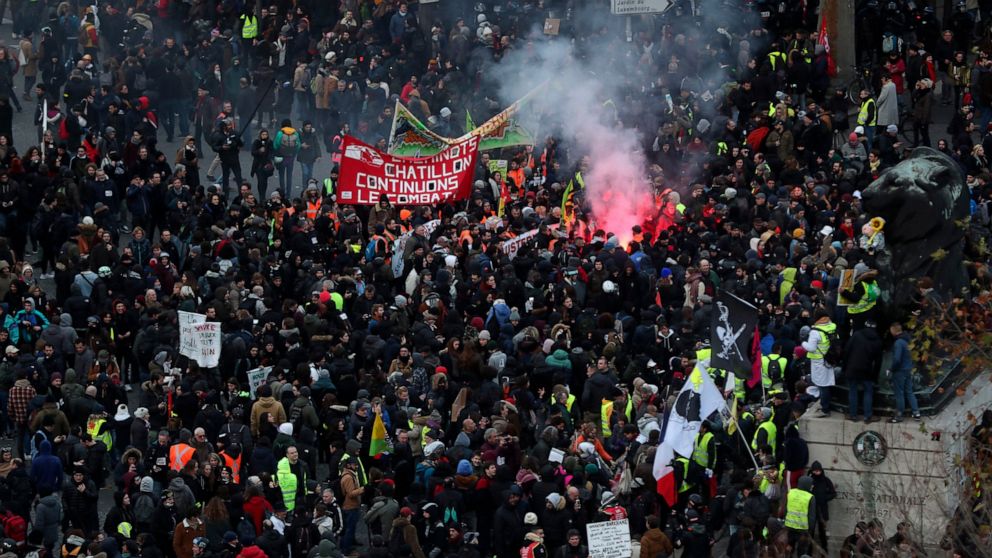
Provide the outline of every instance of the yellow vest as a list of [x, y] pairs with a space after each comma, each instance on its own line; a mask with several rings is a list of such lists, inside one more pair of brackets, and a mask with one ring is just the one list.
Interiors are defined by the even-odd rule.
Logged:
[[880, 291], [877, 282], [873, 280], [864, 284], [864, 292], [859, 300], [856, 304], [848, 306], [847, 310], [848, 314], [857, 314], [866, 312], [874, 307], [878, 298]]
[[834, 333], [837, 327], [835, 323], [829, 322], [827, 323], [813, 326], [813, 329], [820, 333], [820, 338], [818, 343], [816, 352], [808, 353], [807, 358], [815, 360], [822, 360], [830, 348], [830, 343], [828, 335]]
[[243, 25], [241, 33], [243, 39], [252, 39], [258, 36], [258, 23], [257, 18], [253, 15], [242, 15]]
[[283, 502], [287, 510], [291, 512], [296, 508], [296, 495], [298, 486], [300, 482], [306, 484], [306, 478], [305, 467], [301, 467], [301, 473], [302, 479], [298, 479], [292, 471], [288, 458], [284, 457], [278, 462], [276, 473], [277, 481], [283, 496]]
[[[359, 457], [355, 456], [358, 462], [357, 478], [360, 486], [364, 486], [368, 484], [364, 465]], [[344, 465], [351, 456], [346, 451], [339, 462], [339, 474], [343, 472]], [[421, 434], [421, 439], [422, 445], [426, 445], [423, 439], [423, 434]]]
[[[569, 393], [566, 400], [565, 406], [567, 411], [571, 412], [572, 407], [576, 398], [573, 394]], [[549, 400], [552, 405], [556, 402], [553, 395]]]
[[[875, 126], [877, 119], [877, 109], [875, 109], [876, 103], [874, 99], [870, 98], [864, 101], [861, 105], [857, 120], [857, 124], [865, 126]], [[869, 107], [872, 107], [872, 114], [870, 122], [868, 119]]]
[[768, 59], [772, 70], [776, 72], [777, 68], [778, 62], [785, 63], [786, 61], [786, 57], [784, 53], [780, 51], [773, 51], [768, 54]]
[[[772, 387], [774, 381], [770, 378], [768, 370], [770, 361], [775, 360], [779, 365], [780, 370], [784, 377], [787, 364], [787, 360], [779, 355], [773, 353], [766, 356], [762, 356], [762, 381], [763, 385], [766, 390]], [[782, 382], [782, 377], [777, 380]]]
[[[611, 399], [603, 399], [601, 407], [601, 429], [604, 439], [611, 436], [612, 432], [610, 426], [610, 420], [613, 413], [614, 405], [614, 401]], [[629, 423], [631, 419], [632, 413], [632, 400], [628, 397], [624, 411], [624, 415]]]
[[700, 436], [698, 434], [695, 446], [692, 453], [692, 460], [705, 469], [710, 467], [710, 457], [708, 451], [708, 446], [714, 435], [710, 431]]
[[746, 387], [745, 380], [735, 375], [734, 378], [734, 388], [733, 393], [735, 398], [739, 400], [739, 402], [744, 403], [746, 399]]
[[785, 522], [785, 527], [800, 531], [808, 530], [808, 515], [809, 507], [812, 497], [812, 493], [796, 488], [792, 488], [787, 495], [787, 500]]
[[688, 473], [688, 467], [689, 463], [688, 459], [683, 457], [679, 457], [675, 460], [676, 466], [681, 467], [682, 473], [682, 482], [678, 489], [678, 493], [682, 493], [690, 491], [692, 487], [687, 481]]
[[109, 430], [105, 430], [101, 433], [100, 431], [106, 422], [105, 418], [91, 418], [87, 423], [87, 433], [96, 441], [102, 441], [106, 446], [108, 452], [112, 450], [112, 437]]
[[751, 446], [754, 451], [758, 451], [758, 435], [762, 430], [766, 431], [767, 435], [766, 437], [767, 443], [772, 449], [772, 455], [774, 456], [776, 449], [777, 428], [770, 418], [759, 425], [755, 432]]

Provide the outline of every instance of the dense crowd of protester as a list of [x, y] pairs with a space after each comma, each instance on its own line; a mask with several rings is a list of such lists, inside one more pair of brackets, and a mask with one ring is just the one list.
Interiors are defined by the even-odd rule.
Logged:
[[[453, 2], [360, 0], [253, 3], [208, 0], [108, 1], [96, 5], [10, 0], [16, 42], [0, 53], [0, 424], [13, 443], [0, 448], [0, 498], [4, 533], [0, 557], [191, 558], [410, 557], [586, 558], [586, 524], [626, 517], [635, 547], [643, 558], [712, 556], [718, 537], [728, 557], [841, 553], [846, 556], [922, 556], [912, 524], [887, 534], [879, 520], [863, 524], [836, 549], [826, 537], [834, 486], [803, 440], [796, 421], [806, 413], [830, 416], [835, 383], [848, 384], [847, 420], [875, 421], [872, 398], [881, 378], [883, 349], [894, 353], [886, 375], [898, 399], [894, 422], [922, 416], [914, 394], [914, 363], [902, 325], [879, 322], [876, 255], [885, 247], [884, 225], [862, 210], [860, 192], [916, 144], [929, 145], [932, 114], [939, 103], [954, 105], [954, 117], [937, 146], [967, 173], [974, 222], [988, 225], [992, 62], [958, 15], [945, 33], [857, 34], [879, 77], [854, 103], [831, 85], [829, 54], [817, 35], [817, 2], [758, 6], [677, 2], [665, 15], [634, 18], [628, 37], [621, 18], [565, 0]], [[614, 124], [639, 130], [657, 205], [647, 223], [630, 231], [591, 230], [581, 188], [575, 193], [576, 223], [558, 230], [566, 183], [576, 183], [598, 154], [577, 152], [567, 137], [544, 137], [538, 144], [482, 154], [470, 201], [436, 207], [350, 206], [336, 200], [340, 143], [347, 133], [385, 149], [396, 99], [442, 136], [459, 136], [466, 111], [479, 123], [501, 110], [489, 70], [545, 40], [573, 40], [578, 57], [594, 50], [630, 71], [615, 104]], [[657, 493], [652, 461], [675, 396], [696, 367], [711, 375], [737, 411], [733, 435], [718, 416], [704, 422], [691, 454], [674, 460], [678, 501], [671, 506]], [[710, 365], [709, 333], [714, 300], [724, 290], [758, 306], [762, 348], [761, 381], [754, 386]], [[223, 328], [220, 364], [207, 369], [179, 354], [179, 311], [200, 313]], [[950, 536], [949, 551], [971, 557], [986, 536]], [[500, 243], [535, 228], [538, 234], [511, 259]], [[13, 111], [34, 111], [35, 129], [13, 129]], [[560, 21], [558, 37], [532, 36], [549, 18]], [[843, 270], [855, 270], [855, 285], [839, 290]], [[257, 389], [248, 372], [272, 367]], [[900, 127], [911, 112], [914, 141]], [[920, 300], [937, 300], [923, 279]], [[508, 160], [505, 173], [488, 162]]]

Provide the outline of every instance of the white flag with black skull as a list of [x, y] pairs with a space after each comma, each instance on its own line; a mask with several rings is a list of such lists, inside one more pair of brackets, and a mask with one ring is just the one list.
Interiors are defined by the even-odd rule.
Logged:
[[679, 393], [669, 415], [663, 440], [679, 454], [686, 457], [691, 456], [695, 439], [698, 433], [702, 421], [726, 410], [727, 406], [722, 394], [706, 371], [697, 365], [686, 381]]

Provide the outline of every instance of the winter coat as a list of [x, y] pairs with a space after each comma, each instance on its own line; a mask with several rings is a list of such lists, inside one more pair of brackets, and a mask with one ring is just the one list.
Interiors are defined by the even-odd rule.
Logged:
[[[810, 475], [813, 481], [812, 493], [816, 504], [817, 516], [825, 521], [829, 521], [829, 509], [828, 502], [836, 497], [837, 493], [833, 482], [828, 478], [824, 472], [818, 475]], [[814, 461], [809, 470], [822, 470], [822, 466], [819, 461]]]
[[420, 545], [416, 527], [410, 521], [408, 517], [401, 516], [394, 519], [392, 526], [392, 533], [391, 537], [396, 538], [402, 537], [403, 544], [410, 549], [406, 552], [402, 552], [399, 548], [395, 550], [399, 556], [411, 555], [415, 558], [426, 558], [421, 546]]
[[894, 82], [890, 82], [883, 86], [877, 100], [877, 115], [876, 126], [883, 128], [890, 124], [898, 124], [899, 118], [898, 98]]
[[371, 508], [364, 515], [365, 522], [370, 526], [374, 525], [375, 521], [379, 521], [380, 527], [380, 533], [387, 541], [393, 524], [399, 510], [399, 504], [395, 499], [383, 496], [376, 496], [373, 500]]
[[890, 366], [893, 374], [900, 373], [904, 373], [908, 374], [912, 371], [913, 367], [912, 357], [909, 348], [909, 338], [908, 333], [904, 332], [896, 338], [892, 348], [892, 356]]
[[38, 453], [32, 461], [30, 476], [33, 484], [38, 491], [48, 490], [54, 492], [60, 488], [63, 478], [63, 470], [61, 462], [58, 457], [52, 455], [52, 448], [51, 443], [47, 440], [43, 440], [40, 445]]
[[496, 511], [493, 524], [494, 532], [498, 535], [495, 542], [495, 555], [499, 558], [514, 558], [519, 555], [519, 550], [523, 541], [524, 530], [523, 517], [524, 513], [523, 506], [510, 507], [508, 503], [504, 503]]
[[177, 524], [172, 542], [176, 558], [192, 558], [192, 548], [194, 539], [198, 537], [204, 537], [206, 534], [205, 524], [198, 518], [194, 520], [188, 518]]
[[251, 428], [253, 439], [259, 438], [259, 420], [262, 414], [267, 412], [274, 415], [276, 424], [281, 424], [286, 422], [287, 416], [283, 405], [271, 397], [261, 397], [253, 404], [251, 412]]
[[62, 503], [57, 495], [53, 493], [40, 499], [35, 510], [35, 516], [33, 524], [34, 529], [41, 532], [43, 536], [44, 545], [49, 548], [53, 547], [59, 537], [62, 514]]
[[853, 333], [845, 347], [844, 361], [845, 365], [844, 369], [845, 379], [849, 382], [877, 382], [880, 369], [883, 346], [882, 341], [876, 329], [865, 327]]

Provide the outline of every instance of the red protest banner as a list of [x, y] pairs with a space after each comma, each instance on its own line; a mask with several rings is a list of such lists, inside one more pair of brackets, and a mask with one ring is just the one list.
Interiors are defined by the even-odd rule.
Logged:
[[469, 137], [430, 157], [397, 157], [381, 151], [350, 136], [346, 136], [343, 142], [338, 197], [338, 203], [349, 205], [374, 205], [383, 195], [395, 205], [434, 205], [467, 198], [471, 193], [473, 176], [478, 154], [479, 137], [475, 136]]

